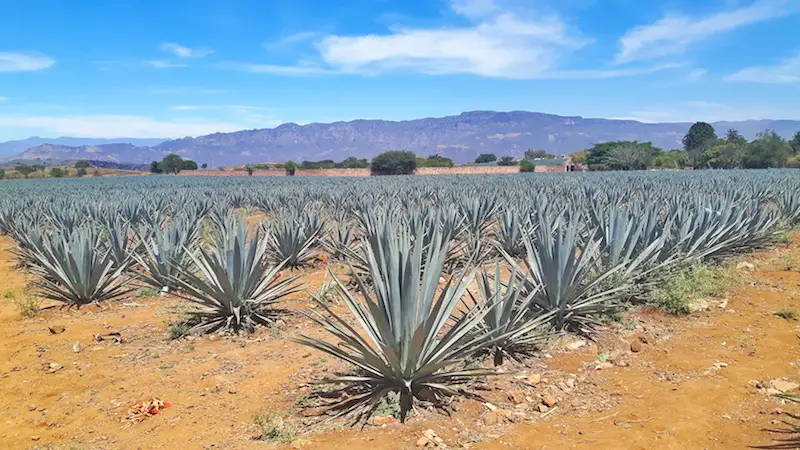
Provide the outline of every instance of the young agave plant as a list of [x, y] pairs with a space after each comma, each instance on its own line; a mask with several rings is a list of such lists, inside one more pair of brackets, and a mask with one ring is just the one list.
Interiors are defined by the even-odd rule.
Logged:
[[308, 216], [304, 219], [286, 218], [278, 221], [267, 230], [268, 244], [267, 250], [270, 260], [274, 263], [284, 262], [288, 268], [296, 268], [307, 265], [318, 256], [317, 247], [323, 224], [314, 216]]
[[[624, 281], [612, 288], [605, 286], [602, 282], [624, 267], [601, 268], [599, 273], [592, 273], [599, 253], [600, 242], [589, 239], [585, 244], [580, 242], [578, 224], [574, 221], [566, 223], [539, 215], [538, 230], [534, 239], [527, 235], [523, 237], [527, 252], [525, 263], [527, 268], [526, 291], [534, 293], [532, 307], [540, 314], [553, 314], [551, 321], [556, 330], [571, 328], [588, 333], [598, 321], [600, 315], [613, 311], [616, 307], [614, 302], [620, 292], [629, 287]], [[510, 264], [514, 264], [513, 259], [507, 258]]]
[[476, 356], [492, 355], [495, 367], [502, 365], [506, 356], [523, 365], [526, 359], [533, 356], [536, 349], [552, 335], [551, 321], [554, 312], [536, 314], [532, 307], [537, 291], [523, 294], [524, 286], [517, 273], [513, 273], [507, 282], [502, 281], [502, 273], [500, 264], [496, 263], [493, 272], [482, 270], [477, 278], [477, 296], [468, 290], [469, 300], [464, 303], [470, 309], [478, 305], [489, 311], [474, 333], [478, 335], [487, 334], [491, 336], [493, 343], [491, 348], [482, 349], [482, 353]]
[[514, 258], [518, 258], [524, 256], [526, 251], [525, 246], [522, 240], [523, 230], [523, 220], [517, 212], [513, 210], [507, 209], [504, 213], [500, 215], [499, 222], [499, 227], [498, 242], [503, 252]]
[[357, 374], [326, 379], [325, 383], [344, 383], [351, 395], [328, 406], [327, 411], [335, 417], [351, 417], [355, 423], [368, 419], [383, 399], [391, 394], [399, 396], [400, 413], [403, 420], [416, 403], [425, 402], [439, 408], [445, 408], [444, 398], [458, 395], [472, 396], [461, 388], [467, 379], [494, 374], [490, 369], [458, 369], [466, 358], [491, 345], [489, 336], [471, 334], [485, 316], [486, 310], [474, 308], [450, 320], [473, 277], [462, 273], [451, 277], [442, 288], [438, 286], [449, 243], [443, 239], [440, 231], [435, 231], [426, 249], [422, 229], [413, 234], [404, 226], [398, 228], [386, 221], [377, 232], [368, 236], [365, 248], [368, 269], [373, 281], [373, 289], [368, 289], [356, 274], [363, 301], [359, 301], [336, 280], [344, 302], [359, 324], [355, 327], [320, 303], [327, 316], [309, 309], [303, 313], [341, 341], [337, 344], [302, 335], [292, 341], [312, 347], [355, 366]]
[[33, 263], [31, 270], [38, 277], [32, 284], [40, 290], [44, 297], [61, 302], [71, 307], [76, 307], [113, 299], [126, 295], [134, 289], [127, 287], [127, 281], [123, 277], [123, 269], [116, 265], [108, 250], [104, 250], [100, 244], [100, 238], [90, 227], [75, 228], [71, 233], [42, 235], [38, 245], [28, 251]]
[[282, 298], [300, 290], [297, 276], [281, 279], [280, 274], [283, 264], [270, 265], [267, 260], [266, 243], [256, 232], [248, 237], [246, 226], [241, 220], [234, 226], [227, 228], [224, 235], [218, 237], [210, 251], [200, 248], [191, 256], [189, 261], [177, 264], [179, 276], [173, 276], [171, 281], [179, 287], [178, 295], [198, 305], [199, 309], [192, 313], [198, 323], [192, 330], [209, 333], [222, 329], [236, 333], [253, 331], [256, 325], [268, 325], [280, 311], [272, 308]]

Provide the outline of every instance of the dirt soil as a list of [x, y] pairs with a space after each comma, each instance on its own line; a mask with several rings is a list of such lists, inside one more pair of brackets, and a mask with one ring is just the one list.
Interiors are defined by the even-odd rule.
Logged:
[[[292, 314], [276, 329], [262, 329], [248, 337], [217, 336], [169, 341], [167, 327], [180, 317], [183, 302], [169, 297], [139, 298], [78, 310], [45, 309], [32, 319], [21, 319], [15, 301], [24, 297], [26, 277], [12, 268], [9, 239], [0, 237], [0, 393], [0, 448], [17, 449], [237, 449], [268, 448], [331, 449], [416, 449], [430, 429], [443, 440], [438, 448], [603, 449], [734, 449], [773, 444], [792, 436], [763, 431], [768, 428], [784, 428], [789, 413], [800, 413], [800, 408], [768, 394], [797, 387], [800, 322], [775, 316], [780, 311], [800, 312], [800, 235], [795, 235], [794, 244], [753, 255], [736, 272], [741, 280], [730, 287], [727, 299], [709, 299], [708, 309], [681, 319], [644, 308], [627, 314], [622, 322], [606, 328], [594, 343], [570, 336], [553, 343], [540, 360], [488, 381], [481, 392], [488, 404], [466, 400], [456, 403], [457, 411], [450, 417], [420, 410], [404, 425], [386, 416], [360, 430], [337, 422], [314, 426], [315, 419], [305, 417], [300, 407], [313, 381], [342, 367], [319, 353], [284, 340], [301, 332], [320, 336], [308, 320]], [[292, 444], [273, 444], [254, 440], [259, 434], [252, 417], [263, 412], [278, 414], [301, 431]], [[172, 403], [170, 408], [137, 424], [125, 420], [132, 405], [152, 397]], [[305, 273], [306, 288], [314, 293], [325, 280], [323, 269]], [[289, 311], [310, 306], [307, 294], [298, 294], [286, 304]], [[118, 332], [122, 340], [96, 340], [95, 336]]]

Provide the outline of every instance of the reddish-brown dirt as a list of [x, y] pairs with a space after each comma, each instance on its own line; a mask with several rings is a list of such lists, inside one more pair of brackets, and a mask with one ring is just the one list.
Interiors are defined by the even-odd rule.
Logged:
[[[739, 271], [745, 280], [730, 287], [726, 308], [717, 307], [682, 318], [673, 318], [647, 309], [630, 313], [623, 324], [608, 328], [596, 343], [568, 352], [572, 337], [551, 347], [552, 358], [543, 358], [514, 374], [493, 378], [482, 392], [500, 411], [498, 425], [489, 420], [487, 407], [476, 401], [461, 401], [452, 417], [422, 412], [403, 424], [348, 428], [337, 422], [310, 428], [294, 402], [310, 389], [306, 383], [341, 367], [319, 353], [284, 340], [301, 332], [320, 335], [307, 319], [289, 315], [280, 331], [263, 329], [249, 337], [217, 337], [170, 341], [166, 338], [168, 324], [179, 317], [182, 301], [172, 298], [141, 298], [77, 310], [45, 309], [32, 319], [21, 319], [12, 298], [0, 298], [0, 448], [105, 449], [273, 448], [277, 445], [253, 441], [252, 417], [263, 410], [282, 415], [302, 429], [298, 439], [288, 447], [307, 449], [413, 449], [425, 430], [433, 429], [450, 448], [494, 449], [499, 448], [544, 449], [578, 448], [649, 449], [731, 449], [768, 444], [781, 436], [761, 431], [786, 417], [768, 413], [777, 407], [792, 413], [800, 410], [757, 391], [754, 382], [782, 378], [798, 381], [798, 322], [774, 316], [777, 311], [800, 311], [800, 244], [762, 252], [747, 259], [755, 265], [754, 272]], [[12, 268], [9, 239], [0, 238], [0, 292], [22, 299], [27, 279]], [[122, 421], [132, 404], [152, 396], [171, 402], [173, 407], [132, 426]], [[323, 283], [324, 271], [316, 270], [303, 274], [307, 289], [313, 292]], [[291, 310], [309, 306], [308, 294], [297, 294], [286, 305]], [[95, 341], [93, 334], [120, 332], [124, 342]], [[559, 403], [546, 413], [538, 410], [541, 397], [550, 394]], [[598, 366], [598, 354], [611, 353], [616, 348], [615, 365]], [[640, 352], [631, 354], [629, 342], [643, 334], [647, 339]], [[48, 327], [64, 327], [63, 333], [51, 334]]]

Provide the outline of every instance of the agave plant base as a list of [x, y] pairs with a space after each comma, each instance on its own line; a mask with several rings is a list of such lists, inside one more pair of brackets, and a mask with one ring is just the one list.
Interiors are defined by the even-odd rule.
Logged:
[[[363, 382], [349, 384], [333, 389], [322, 389], [311, 394], [309, 398], [315, 401], [305, 407], [309, 415], [324, 416], [326, 421], [338, 418], [347, 418], [350, 426], [360, 425], [363, 427], [376, 412], [384, 406], [395, 411], [391, 414], [403, 423], [417, 411], [421, 410], [434, 411], [450, 416], [455, 410], [453, 404], [461, 398], [484, 402], [488, 400], [473, 392], [477, 380], [473, 379], [460, 385], [451, 385], [440, 388], [424, 385], [410, 388], [381, 385]], [[322, 380], [319, 384], [328, 385], [339, 382]]]

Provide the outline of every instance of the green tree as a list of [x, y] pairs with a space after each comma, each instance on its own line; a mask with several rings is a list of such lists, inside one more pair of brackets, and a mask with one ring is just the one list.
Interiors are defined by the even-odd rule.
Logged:
[[714, 129], [710, 124], [703, 122], [697, 122], [690, 127], [688, 132], [684, 137], [682, 141], [690, 165], [695, 168], [705, 167], [708, 164], [704, 157], [704, 153], [715, 144], [718, 138]]
[[75, 168], [77, 169], [84, 168], [84, 169], [92, 167], [91, 163], [88, 161], [84, 160], [80, 160], [75, 162], [74, 167]]
[[54, 178], [61, 178], [65, 176], [66, 174], [64, 170], [60, 168], [52, 168], [50, 171], [50, 176]]
[[349, 157], [339, 163], [335, 163], [335, 168], [354, 169], [365, 168], [369, 168], [370, 164], [368, 160], [364, 158]]
[[208, 165], [207, 163], [202, 163], [200, 167], [202, 168], [200, 169], [207, 169]]
[[500, 166], [513, 166], [518, 164], [518, 163], [513, 156], [504, 156], [499, 159], [497, 164]]
[[32, 173], [36, 171], [36, 168], [32, 166], [26, 165], [17, 165], [14, 170], [20, 173], [21, 174], [26, 178]]
[[756, 139], [747, 145], [746, 151], [743, 160], [744, 167], [749, 168], [777, 168], [786, 166], [787, 162], [792, 150], [790, 144], [772, 130], [766, 130], [757, 135]]
[[422, 158], [417, 158], [417, 167], [454, 167], [455, 163], [449, 158], [443, 157], [437, 154], [434, 154], [424, 159]]
[[175, 154], [169, 154], [164, 157], [158, 167], [164, 172], [178, 174], [183, 166], [183, 160], [179, 155]]
[[550, 153], [544, 150], [540, 150], [528, 149], [524, 155], [524, 159], [528, 160], [543, 159], [555, 159], [557, 156]]
[[254, 171], [253, 167], [249, 165], [246, 165], [244, 168], [248, 175], [248, 176], [252, 176]]
[[586, 164], [589, 152], [587, 149], [584, 149], [570, 154], [570, 157], [573, 164], [585, 165]]
[[792, 153], [796, 155], [800, 153], [800, 131], [799, 131], [794, 134], [794, 135], [791, 141], [790, 140], [790, 144], [792, 151]]
[[726, 133], [726, 137], [723, 139], [727, 142], [743, 146], [747, 144], [747, 140], [740, 134], [738, 130], [734, 129], [729, 129]]
[[197, 170], [198, 166], [196, 162], [192, 160], [183, 160], [180, 169], [183, 170]]
[[159, 162], [157, 161], [152, 161], [149, 169], [151, 173], [162, 173], [163, 171]]
[[607, 157], [609, 168], [620, 170], [644, 170], [653, 166], [656, 157], [661, 151], [659, 148], [655, 147], [649, 142], [641, 143], [634, 141], [620, 144], [614, 147], [608, 152]]
[[76, 174], [77, 177], [83, 177], [87, 175], [87, 173], [88, 173], [86, 168], [80, 167], [82, 168], [78, 168]]
[[0, 180], [4, 179], [6, 174], [5, 170], [0, 168]]
[[520, 162], [520, 172], [535, 172], [535, 164], [529, 160], [525, 159]]
[[709, 167], [720, 169], [732, 169], [742, 167], [744, 157], [746, 152], [747, 144], [745, 139], [743, 144], [741, 139], [726, 139], [720, 141], [706, 150], [703, 157]]
[[686, 152], [679, 150], [671, 150], [668, 152], [662, 152], [656, 156], [654, 163], [654, 167], [661, 169], [680, 169], [686, 166]]
[[488, 163], [496, 161], [497, 159], [496, 155], [492, 153], [484, 153], [480, 155], [475, 159], [475, 163], [478, 164]]
[[283, 167], [287, 176], [295, 176], [296, 171], [299, 166], [295, 162], [291, 161], [289, 161], [285, 163]]
[[413, 174], [417, 166], [417, 160], [414, 152], [399, 150], [382, 152], [371, 160], [371, 171], [373, 175], [390, 175]]

